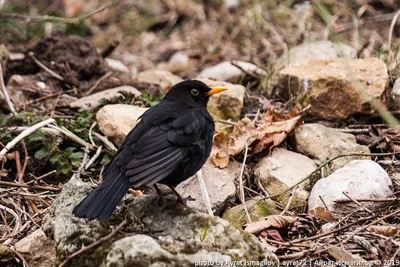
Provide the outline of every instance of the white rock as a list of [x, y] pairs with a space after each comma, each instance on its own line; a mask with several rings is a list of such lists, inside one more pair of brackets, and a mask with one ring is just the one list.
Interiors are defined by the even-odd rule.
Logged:
[[[228, 165], [228, 167], [224, 169], [220, 169], [214, 165], [211, 161], [207, 161], [205, 165], [202, 167], [203, 179], [208, 191], [213, 211], [217, 214], [225, 207], [228, 201], [235, 197], [236, 189], [234, 182], [237, 172], [237, 168], [232, 164]], [[195, 175], [177, 186], [176, 189], [183, 198], [190, 197], [196, 199], [193, 201], [187, 201], [188, 206], [203, 212], [207, 212], [197, 175]]]
[[97, 112], [96, 117], [97, 122], [102, 133], [118, 144], [120, 144], [129, 132], [136, 124], [138, 119], [148, 108], [144, 108], [130, 105], [120, 104], [113, 105], [107, 105], [102, 108]]
[[215, 120], [222, 119], [231, 119], [235, 120], [239, 119], [241, 111], [243, 107], [245, 94], [245, 90], [244, 86], [237, 84], [232, 84], [227, 82], [221, 81], [215, 81], [208, 79], [202, 79], [196, 79], [202, 81], [210, 87], [215, 87], [220, 86], [225, 87], [229, 90], [224, 91], [224, 92], [213, 95], [210, 99], [207, 107], [209, 111]]
[[400, 78], [397, 78], [393, 86], [392, 90], [390, 94], [390, 98], [388, 102], [392, 105], [390, 106], [398, 110], [399, 108], [400, 110]]
[[34, 266], [43, 267], [52, 266], [55, 264], [56, 256], [56, 246], [54, 242], [49, 238], [45, 234], [42, 229], [38, 229], [23, 238], [14, 245], [16, 251], [23, 254], [25, 258], [30, 266]]
[[107, 99], [108, 100], [112, 98], [121, 96], [123, 95], [119, 92], [127, 92], [138, 96], [142, 93], [135, 88], [130, 86], [121, 86], [114, 88], [105, 90], [85, 97], [83, 97], [75, 101], [71, 102], [69, 106], [72, 108], [94, 108], [98, 107], [103, 99]]
[[242, 1], [238, 0], [224, 0], [224, 4], [227, 9], [234, 9], [240, 6], [240, 2]]
[[[303, 155], [280, 148], [275, 148], [270, 156], [264, 157], [255, 168], [255, 175], [257, 180], [259, 180], [266, 190], [272, 195], [280, 194], [289, 187], [293, 186], [316, 169], [316, 165], [314, 161]], [[290, 206], [303, 206], [307, 201], [309, 193], [306, 189], [309, 185], [308, 179], [307, 181], [301, 184], [293, 193], [293, 198]], [[286, 206], [290, 192], [287, 193], [278, 198], [279, 202]]]
[[[229, 81], [237, 79], [241, 77], [245, 73], [240, 69], [233, 65], [232, 65], [230, 61], [225, 61], [214, 66], [207, 68], [200, 72], [198, 76], [200, 78], [206, 78], [218, 80], [223, 81]], [[240, 61], [236, 61], [237, 65], [243, 69], [248, 72], [253, 72], [262, 75], [266, 72], [259, 68], [255, 65], [251, 63]]]
[[124, 64], [120, 61], [115, 59], [107, 58], [105, 60], [106, 65], [112, 70], [116, 72], [128, 73], [129, 72], [129, 68]]
[[168, 71], [164, 70], [152, 69], [153, 70], [149, 70], [141, 72], [137, 74], [137, 80], [141, 82], [145, 82], [159, 85], [165, 94], [172, 86], [184, 80], [182, 78], [175, 75]]
[[182, 52], [177, 52], [170, 58], [169, 62], [170, 64], [185, 65], [189, 63], [189, 56]]
[[[326, 127], [320, 124], [314, 124], [305, 124], [295, 128], [294, 136], [296, 145], [295, 149], [298, 152], [304, 154], [310, 157], [320, 164], [331, 158], [342, 154], [359, 153], [370, 153], [369, 147], [357, 144], [355, 137], [351, 134], [343, 133], [336, 129]], [[371, 157], [354, 156], [352, 157], [344, 157], [334, 160], [326, 169], [328, 175], [333, 171], [345, 165], [355, 159], [368, 159]]]
[[329, 41], [319, 41], [321, 42], [307, 43], [303, 44], [291, 48], [288, 53], [283, 54], [279, 60], [283, 62], [284, 66], [289, 67], [293, 67], [297, 66], [306, 65], [313, 60], [326, 60], [340, 58], [348, 58], [352, 59], [357, 57], [357, 53], [356, 49], [341, 43], [333, 43]]
[[[319, 180], [312, 189], [308, 202], [309, 208], [309, 212], [318, 208], [326, 208], [320, 197], [323, 199], [329, 211], [333, 214], [342, 212], [339, 210], [335, 210], [335, 200], [347, 198], [342, 192], [344, 192], [354, 199], [361, 198], [384, 198], [393, 194], [392, 190], [388, 187], [391, 186], [391, 181], [387, 173], [380, 165], [373, 161], [369, 160], [354, 160], [325, 178]], [[367, 205], [364, 201], [362, 205]]]

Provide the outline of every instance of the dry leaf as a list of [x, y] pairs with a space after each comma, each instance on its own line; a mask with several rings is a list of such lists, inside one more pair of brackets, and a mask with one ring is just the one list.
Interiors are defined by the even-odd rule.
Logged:
[[212, 153], [211, 154], [212, 159], [215, 165], [220, 168], [223, 168], [227, 166], [229, 162], [229, 158], [230, 156], [228, 153], [228, 147], [227, 136], [225, 133], [221, 132], [222, 133], [217, 133], [214, 137], [214, 139], [213, 144], [214, 144]]
[[309, 214], [319, 217], [331, 222], [335, 220], [330, 212], [325, 208], [321, 207], [318, 207], [312, 210], [309, 210], [308, 213]]
[[373, 232], [377, 234], [383, 235], [388, 237], [392, 237], [396, 235], [399, 231], [400, 230], [396, 227], [392, 226], [378, 226], [374, 225], [367, 228], [365, 229], [368, 231]]
[[287, 228], [292, 224], [300, 218], [296, 216], [285, 216], [275, 215], [271, 215], [264, 218], [259, 221], [245, 225], [245, 231], [254, 234], [260, 233], [260, 232], [270, 228], [279, 228], [277, 229]]
[[335, 246], [333, 246], [327, 250], [328, 254], [334, 258], [339, 261], [357, 263], [357, 266], [370, 266], [369, 262], [357, 255], [355, 255], [339, 247]]

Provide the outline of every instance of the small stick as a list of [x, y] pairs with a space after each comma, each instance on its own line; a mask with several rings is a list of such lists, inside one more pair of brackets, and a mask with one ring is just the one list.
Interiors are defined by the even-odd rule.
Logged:
[[50, 118], [34, 125], [21, 132], [18, 136], [8, 143], [0, 152], [0, 160], [4, 159], [5, 154], [19, 142], [23, 139], [31, 134], [44, 126], [51, 124], [49, 123], [54, 123], [55, 121], [54, 119]]
[[61, 81], [64, 81], [64, 78], [58, 74], [51, 70], [42, 63], [35, 57], [33, 52], [29, 52], [28, 54], [29, 58], [30, 56], [34, 62], [41, 68], [55, 78]]
[[296, 188], [293, 188], [289, 196], [288, 202], [287, 203], [284, 209], [279, 215], [282, 216], [286, 213], [290, 206], [293, 196], [294, 192]]
[[248, 152], [248, 148], [247, 141], [246, 139], [245, 148], [245, 152], [239, 177], [239, 192], [240, 192], [239, 196], [244, 208], [245, 213], [247, 218], [247, 223], [251, 223], [252, 222], [249, 212], [245, 203], [244, 187], [243, 180], [243, 175], [247, 157]]
[[85, 166], [85, 168], [83, 169], [87, 170], [94, 162], [100, 155], [102, 151], [103, 146], [101, 145], [100, 145], [97, 150], [96, 153]]
[[57, 130], [62, 133], [68, 137], [72, 140], [80, 144], [85, 147], [88, 146], [90, 150], [94, 150], [95, 148], [96, 147], [88, 143], [79, 137], [74, 134], [64, 127], [61, 127], [61, 128], [55, 125], [49, 125], [49, 127]]
[[16, 114], [17, 113], [14, 107], [13, 103], [12, 103], [10, 98], [5, 84], [4, 81], [2, 66], [0, 63], [0, 83], [3, 95], [4, 95], [6, 102], [12, 114]]
[[52, 187], [38, 186], [31, 186], [27, 184], [22, 184], [11, 182], [4, 181], [0, 181], [0, 185], [12, 186], [17, 187], [22, 187], [32, 189], [37, 189], [53, 191], [59, 191], [63, 188], [56, 187]]
[[25, 106], [23, 107], [42, 101], [53, 97], [57, 97], [65, 93], [67, 93], [76, 92], [76, 88], [74, 88], [69, 90], [68, 90], [64, 92], [64, 91], [51, 94], [40, 97], [36, 99], [34, 99], [20, 105], [21, 106]]
[[120, 41], [118, 40], [112, 40], [108, 45], [100, 54], [103, 58], [106, 58], [112, 54], [112, 53], [120, 43]]
[[87, 246], [84, 246], [80, 249], [67, 257], [58, 267], [62, 267], [66, 265], [69, 261], [70, 260], [75, 257], [93, 248], [98, 246], [107, 241], [117, 234], [124, 226], [126, 223], [125, 219], [121, 224], [120, 224], [109, 234], [94, 242]]
[[95, 132], [92, 134], [94, 135], [101, 140], [108, 149], [113, 151], [117, 151], [117, 149], [114, 145], [114, 144], [110, 142], [107, 138], [107, 137], [101, 135]]
[[81, 164], [77, 171], [76, 176], [79, 178], [80, 175], [85, 168], [85, 164], [87, 163], [89, 151], [89, 145], [86, 145], [84, 149], [84, 156], [82, 160]]
[[358, 201], [354, 199], [344, 192], [341, 193], [343, 194], [357, 205], [362, 209], [372, 214], [373, 215], [374, 213], [370, 210], [362, 205]]
[[20, 183], [24, 183], [24, 182], [23, 178], [27, 167], [27, 165], [29, 158], [27, 148], [24, 140], [21, 140], [21, 143], [23, 147], [24, 151], [24, 160], [23, 167], [22, 167], [20, 175], [18, 177], [18, 182]]
[[10, 250], [14, 252], [18, 257], [19, 258], [22, 260], [23, 264], [24, 267], [29, 267], [29, 265], [23, 256], [19, 252], [14, 249], [14, 247], [10, 247]]
[[400, 213], [400, 209], [398, 209], [393, 212], [375, 220], [372, 222], [356, 230], [348, 237], [342, 242], [342, 244], [346, 243], [358, 233], [364, 230], [370, 226], [371, 226], [381, 221], [397, 215]]
[[244, 73], [249, 75], [257, 80], [261, 79], [259, 78], [261, 77], [257, 74], [256, 73], [247, 71], [242, 68], [238, 63], [239, 62], [232, 60], [234, 61], [229, 62], [232, 63], [230, 64], [236, 67], [242, 71]]
[[236, 124], [236, 123], [226, 120], [224, 120], [220, 119], [219, 121], [218, 119], [218, 122], [230, 125], [235, 126]]
[[347, 199], [340, 199], [334, 200], [334, 202], [341, 203], [345, 203], [354, 201], [354, 200], [358, 202], [390, 202], [398, 200], [398, 198], [364, 198], [360, 198], [358, 199], [351, 200]]
[[85, 94], [84, 92], [84, 96], [86, 96], [92, 93], [92, 91], [94, 91], [102, 81], [106, 79], [112, 75], [114, 73], [111, 71], [109, 72], [108, 72], [97, 80], [89, 89]]
[[392, 55], [392, 51], [391, 47], [393, 32], [394, 26], [395, 26], [398, 19], [400, 15], [400, 10], [398, 10], [393, 17], [389, 30], [388, 42], [389, 50], [389, 55]]
[[92, 145], [96, 146], [96, 144], [94, 142], [92, 135], [93, 128], [98, 124], [96, 123], [98, 122], [94, 121], [89, 130], [89, 139]]
[[200, 169], [197, 173], [197, 177], [199, 181], [200, 186], [203, 197], [207, 211], [209, 215], [214, 216], [212, 209], [212, 207], [208, 191], [203, 178], [202, 170]]

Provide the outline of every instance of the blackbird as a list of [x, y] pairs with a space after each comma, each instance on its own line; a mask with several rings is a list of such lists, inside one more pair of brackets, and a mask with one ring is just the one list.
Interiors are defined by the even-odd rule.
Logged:
[[74, 208], [73, 212], [77, 217], [104, 220], [110, 217], [117, 205], [127, 192], [129, 188], [138, 188], [144, 185], [154, 185], [158, 193], [163, 196], [155, 183], [161, 183], [166, 185], [182, 200], [174, 187], [196, 173], [205, 163], [211, 152], [214, 129], [214, 122], [206, 107], [210, 96], [226, 90], [226, 88], [220, 87], [211, 88], [202, 82], [195, 80], [188, 80], [177, 84], [170, 89], [160, 103], [147, 110], [141, 117], [137, 125], [129, 132], [111, 161], [105, 168], [101, 184], [96, 188]]

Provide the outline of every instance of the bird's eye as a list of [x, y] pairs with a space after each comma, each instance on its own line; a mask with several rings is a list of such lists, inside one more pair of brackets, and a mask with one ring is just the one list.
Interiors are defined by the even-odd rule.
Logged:
[[199, 95], [199, 90], [197, 89], [192, 89], [191, 91], [192, 95], [196, 96]]

